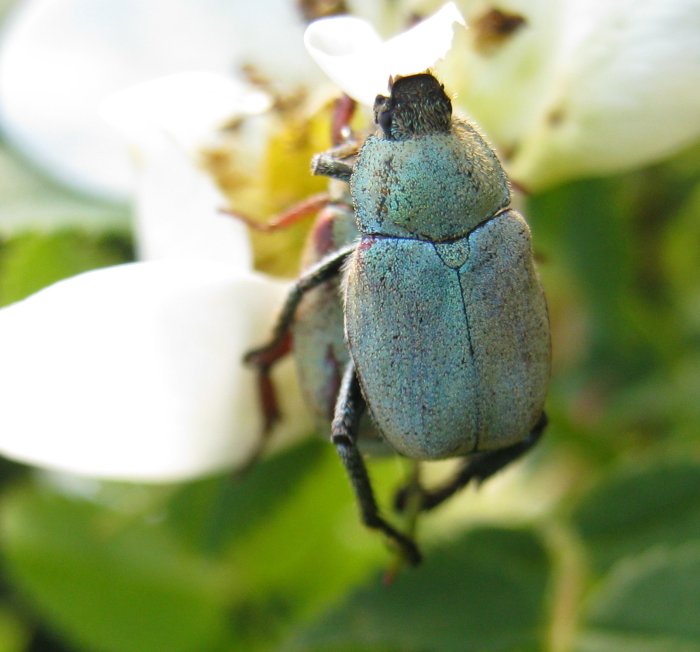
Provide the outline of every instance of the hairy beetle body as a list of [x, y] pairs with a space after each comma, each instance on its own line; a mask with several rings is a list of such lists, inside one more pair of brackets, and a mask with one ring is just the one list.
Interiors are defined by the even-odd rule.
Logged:
[[517, 443], [529, 434], [542, 412], [549, 374], [549, 342], [546, 307], [532, 263], [529, 229], [517, 212], [508, 210], [479, 225], [466, 237], [443, 246], [427, 241], [369, 236], [363, 238], [347, 268], [345, 308], [347, 335], [362, 390], [377, 426], [391, 446], [403, 455], [418, 459], [436, 459], [501, 448]]
[[403, 79], [405, 87], [389, 98], [379, 97], [375, 108], [383, 133], [368, 138], [359, 153], [349, 184], [362, 237], [346, 268], [345, 289], [346, 336], [366, 403], [381, 433], [396, 451], [416, 459], [436, 459], [504, 448], [526, 439], [542, 414], [549, 375], [550, 343], [546, 303], [533, 265], [529, 227], [510, 205], [510, 186], [497, 156], [472, 124], [451, 116], [449, 101], [431, 75]]
[[351, 178], [351, 188], [359, 229], [364, 233], [443, 242], [465, 236], [478, 224], [509, 204], [510, 194], [506, 176], [495, 155], [475, 129], [466, 122], [455, 120], [449, 133], [428, 134], [401, 141], [388, 140], [377, 136], [368, 137], [361, 150]]

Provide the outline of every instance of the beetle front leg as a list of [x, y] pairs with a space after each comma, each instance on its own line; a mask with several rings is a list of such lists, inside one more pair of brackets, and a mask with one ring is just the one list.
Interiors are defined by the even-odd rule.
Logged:
[[[267, 439], [277, 421], [280, 417], [279, 403], [277, 397], [277, 393], [271, 375], [272, 368], [291, 351], [291, 333], [288, 331], [287, 335], [281, 343], [279, 347], [269, 352], [268, 356], [257, 364], [258, 372], [258, 393], [260, 401], [263, 418], [263, 440]], [[261, 448], [264, 447], [264, 442], [261, 442]]]
[[417, 565], [421, 560], [421, 555], [414, 541], [397, 530], [383, 519], [380, 515], [365, 464], [357, 446], [357, 434], [360, 417], [366, 406], [360, 390], [353, 363], [350, 361], [346, 368], [338, 395], [332, 427], [332, 441], [345, 467], [358, 502], [363, 523], [367, 526], [381, 531], [397, 544], [410, 564]]
[[[421, 511], [428, 511], [438, 506], [472, 481], [481, 483], [519, 458], [537, 444], [548, 422], [545, 412], [543, 412], [535, 427], [523, 441], [500, 450], [479, 453], [466, 460], [462, 467], [453, 479], [438, 489], [420, 491]], [[399, 511], [403, 511], [406, 507], [409, 492], [409, 488], [401, 488], [395, 496], [395, 508]], [[414, 493], [416, 488], [410, 488]]]
[[293, 205], [266, 222], [259, 221], [237, 210], [226, 208], [220, 208], [221, 213], [233, 217], [246, 225], [256, 231], [270, 233], [287, 228], [295, 224], [299, 221], [320, 211], [332, 201], [328, 192], [322, 192], [311, 196]]
[[312, 160], [312, 174], [319, 176], [325, 176], [349, 183], [353, 170], [352, 166], [328, 154], [327, 153], [315, 155]]
[[331, 254], [305, 272], [292, 286], [274, 328], [272, 337], [268, 343], [263, 346], [251, 350], [245, 354], [244, 359], [245, 363], [258, 368], [263, 368], [268, 364], [267, 360], [274, 356], [274, 352], [280, 349], [288, 335], [298, 305], [306, 292], [337, 275], [346, 259], [356, 249], [356, 244], [354, 243]]

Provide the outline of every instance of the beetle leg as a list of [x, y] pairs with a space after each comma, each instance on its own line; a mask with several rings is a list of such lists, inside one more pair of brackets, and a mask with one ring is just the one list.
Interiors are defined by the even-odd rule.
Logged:
[[[479, 483], [484, 481], [520, 457], [533, 447], [539, 441], [548, 421], [544, 411], [539, 420], [531, 432], [523, 441], [500, 450], [479, 453], [468, 458], [453, 479], [436, 490], [421, 490], [421, 511], [428, 511], [439, 505], [473, 480]], [[394, 503], [397, 510], [402, 512], [406, 507], [409, 492], [407, 488], [402, 488], [396, 494]], [[415, 487], [410, 489], [415, 492]]]
[[351, 360], [347, 365], [339, 391], [332, 427], [332, 441], [345, 467], [358, 502], [362, 520], [366, 526], [381, 531], [399, 546], [409, 563], [416, 566], [422, 558], [414, 541], [397, 530], [385, 521], [380, 515], [365, 464], [356, 444], [360, 417], [366, 405], [361, 393], [354, 366]]
[[309, 269], [293, 284], [275, 325], [272, 337], [268, 343], [261, 347], [253, 349], [246, 353], [244, 357], [245, 363], [262, 369], [266, 364], [267, 359], [282, 346], [292, 324], [295, 312], [301, 300], [306, 292], [337, 275], [346, 259], [356, 249], [356, 244], [355, 243], [334, 252]]
[[226, 208], [219, 209], [220, 213], [234, 217], [256, 231], [268, 233], [287, 228], [293, 225], [299, 221], [316, 213], [322, 209], [331, 201], [329, 193], [325, 192], [321, 192], [311, 196], [295, 204], [266, 222], [262, 222], [237, 210]]
[[261, 364], [258, 369], [259, 374], [258, 381], [259, 396], [263, 415], [263, 436], [268, 435], [274, 425], [280, 418], [280, 413], [276, 390], [270, 373], [273, 366], [288, 354], [291, 350], [292, 343], [291, 338], [291, 333], [288, 332], [287, 335], [281, 343], [280, 347], [271, 352], [271, 354], [265, 361], [265, 365]]
[[251, 467], [255, 465], [263, 454], [271, 438], [273, 426], [279, 421], [281, 414], [275, 385], [271, 376], [272, 367], [276, 364], [290, 352], [292, 343], [291, 333], [289, 331], [278, 348], [270, 350], [267, 355], [256, 364], [258, 375], [257, 381], [258, 387], [258, 400], [263, 423], [260, 433], [253, 449], [245, 460], [236, 468], [235, 477], [241, 477], [246, 474]]
[[313, 175], [321, 176], [325, 176], [340, 180], [349, 183], [353, 168], [352, 166], [329, 153], [316, 154], [312, 159], [311, 170]]
[[279, 346], [266, 352], [266, 356], [261, 356], [256, 362], [257, 369], [259, 374], [258, 379], [258, 391], [261, 404], [261, 408], [264, 416], [264, 432], [268, 432], [278, 419], [280, 414], [276, 391], [270, 373], [273, 366], [275, 365], [291, 351], [292, 342], [291, 337], [291, 333], [287, 332], [285, 338], [281, 341]]
[[332, 115], [331, 128], [331, 141], [335, 146], [346, 144], [352, 142], [352, 133], [350, 127], [350, 123], [355, 112], [357, 105], [356, 101], [351, 98], [348, 95], [344, 94], [335, 101]]

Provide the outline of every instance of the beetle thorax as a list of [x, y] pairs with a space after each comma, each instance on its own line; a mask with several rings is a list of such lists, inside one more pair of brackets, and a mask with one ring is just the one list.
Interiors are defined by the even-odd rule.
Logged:
[[510, 203], [510, 192], [505, 174], [494, 152], [470, 123], [453, 118], [449, 131], [425, 134], [398, 140], [385, 138], [380, 135], [369, 136], [357, 159], [351, 181], [351, 188], [359, 230], [367, 234], [414, 238], [439, 242], [464, 237], [479, 224], [491, 218]]

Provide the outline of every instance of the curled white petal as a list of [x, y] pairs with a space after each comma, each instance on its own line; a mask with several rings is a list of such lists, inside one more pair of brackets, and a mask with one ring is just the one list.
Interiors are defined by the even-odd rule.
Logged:
[[334, 17], [316, 21], [307, 28], [304, 39], [308, 52], [325, 73], [347, 94], [362, 103], [371, 105], [378, 93], [386, 93], [389, 76], [414, 74], [428, 69], [446, 54], [452, 42], [454, 23], [464, 25], [464, 20], [455, 4], [450, 2], [430, 17], [403, 33], [383, 43], [370, 24], [362, 20], [350, 17]]
[[[146, 481], [182, 480], [240, 465], [254, 448], [260, 427], [254, 374], [242, 367], [243, 352], [267, 333], [275, 310], [288, 286], [253, 274], [240, 274], [229, 266], [217, 263], [161, 261], [119, 266], [91, 272], [63, 281], [0, 311], [0, 395], [4, 398], [0, 418], [0, 453], [16, 460], [53, 469], [100, 478]], [[308, 418], [299, 412], [301, 403], [289, 364], [282, 372], [285, 392], [280, 392], [286, 417], [284, 437], [310, 431]]]
[[[307, 29], [304, 36], [304, 43], [309, 53], [326, 75], [346, 93], [352, 97], [369, 105], [376, 95], [375, 80], [369, 80], [364, 76], [371, 54], [379, 51], [382, 41], [378, 34], [369, 23], [361, 19], [349, 16], [339, 16], [314, 21]], [[386, 85], [387, 76], [379, 82], [381, 87]], [[370, 99], [373, 87], [375, 92]]]

